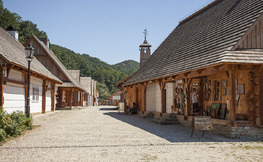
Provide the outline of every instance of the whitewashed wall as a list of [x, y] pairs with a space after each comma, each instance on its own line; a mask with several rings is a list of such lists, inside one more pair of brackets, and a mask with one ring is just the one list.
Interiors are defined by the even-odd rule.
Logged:
[[166, 83], [165, 87], [166, 91], [166, 113], [171, 113], [171, 106], [173, 105], [174, 95], [174, 83]]
[[10, 83], [7, 83], [6, 86], [4, 93], [4, 102], [3, 106], [4, 110], [8, 112], [9, 113], [13, 113], [11, 112], [16, 111], [18, 110], [24, 112], [25, 112], [25, 87], [23, 85], [19, 85]]
[[152, 85], [147, 85], [146, 94], [146, 111], [153, 112], [155, 112], [156, 103], [155, 88], [155, 84], [150, 84]]
[[15, 80], [17, 81], [24, 82], [24, 77], [22, 72], [21, 71], [11, 70], [9, 75], [8, 78], [8, 79]]
[[158, 84], [149, 84], [151, 85], [147, 85], [146, 94], [146, 111], [159, 112], [161, 112], [161, 92], [160, 88]]
[[[25, 112], [25, 86], [23, 85], [7, 82], [6, 87], [4, 93], [4, 110], [10, 113], [17, 110]], [[42, 96], [43, 80], [38, 78], [32, 77], [31, 76], [30, 93], [30, 113], [41, 113], [42, 111]], [[8, 79], [14, 80], [17, 81], [24, 82], [24, 77], [22, 72], [14, 70], [11, 70]], [[46, 111], [51, 111], [51, 97], [52, 95], [50, 90], [48, 90], [46, 94]], [[33, 101], [33, 88], [38, 88], [39, 90], [39, 100], [37, 101]], [[58, 87], [56, 85], [55, 87], [55, 94], [56, 96], [57, 92]], [[50, 82], [48, 85], [49, 89], [51, 87]]]
[[89, 98], [89, 106], [93, 106], [93, 96], [90, 95]]
[[51, 111], [51, 90], [48, 90], [46, 93], [46, 112]]
[[[42, 94], [43, 80], [33, 77], [31, 77], [30, 83], [31, 81], [30, 92], [30, 113], [37, 113], [42, 112]], [[36, 101], [33, 101], [33, 88], [38, 88], [39, 90], [39, 99], [36, 103]]]
[[[10, 113], [17, 110], [25, 112], [25, 86], [23, 85], [16, 84], [7, 82], [4, 93], [4, 100], [3, 109], [9, 113]], [[11, 70], [8, 78], [13, 80], [23, 82], [23, 73], [19, 71], [13, 70]]]

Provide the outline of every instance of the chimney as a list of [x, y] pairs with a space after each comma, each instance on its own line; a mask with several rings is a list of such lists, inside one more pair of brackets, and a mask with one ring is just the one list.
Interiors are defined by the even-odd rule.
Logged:
[[48, 37], [44, 37], [46, 38], [40, 38], [38, 39], [44, 43], [44, 45], [47, 45], [45, 46], [49, 48], [49, 41]]
[[6, 30], [10, 35], [18, 41], [19, 34], [17, 30], [14, 30], [16, 29], [12, 26], [9, 26]]

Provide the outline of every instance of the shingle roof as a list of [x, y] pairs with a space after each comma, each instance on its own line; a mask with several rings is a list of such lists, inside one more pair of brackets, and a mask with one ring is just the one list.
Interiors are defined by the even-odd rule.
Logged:
[[[0, 29], [0, 55], [9, 62], [13, 64], [15, 64], [24, 68], [27, 69], [28, 65], [28, 63], [25, 57], [25, 47], [20, 43], [14, 39], [11, 35], [1, 28]], [[48, 70], [36, 59], [33, 59], [31, 63], [31, 70], [50, 79], [54, 80], [61, 83], [61, 81]]]
[[61, 70], [68, 78], [72, 83], [68, 82], [63, 82], [62, 87], [76, 87], [81, 89], [84, 90], [84, 89], [77, 80], [73, 79], [71, 75], [70, 75], [65, 67], [55, 55], [49, 48], [36, 37], [34, 36], [33, 36], [29, 39], [34, 39], [44, 50], [51, 58], [58, 66]]
[[[143, 66], [139, 69], [137, 73], [128, 80], [125, 85], [157, 78], [192, 70], [211, 65], [224, 62], [236, 62], [241, 59], [241, 53], [229, 52], [234, 45], [239, 41], [244, 34], [260, 15], [263, 9], [263, 0], [218, 0], [194, 15], [181, 22], [156, 50]], [[240, 58], [233, 61], [232, 57], [236, 57]], [[250, 62], [252, 59], [245, 61], [242, 62]]]

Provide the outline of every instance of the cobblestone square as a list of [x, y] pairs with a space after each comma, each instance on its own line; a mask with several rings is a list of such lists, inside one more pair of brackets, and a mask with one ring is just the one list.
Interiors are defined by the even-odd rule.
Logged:
[[180, 125], [159, 125], [152, 122], [148, 119], [142, 118], [136, 115], [128, 115], [120, 114], [112, 107], [108, 106], [106, 107], [89, 107], [82, 109], [67, 111], [58, 111], [34, 116], [34, 125], [41, 125], [41, 126], [19, 137], [0, 146], [0, 161], [95, 161], [261, 161], [263, 158], [263, 143], [256, 141], [252, 142], [226, 138], [215, 134], [212, 141], [207, 133], [200, 141], [195, 133], [191, 139], [191, 129]]

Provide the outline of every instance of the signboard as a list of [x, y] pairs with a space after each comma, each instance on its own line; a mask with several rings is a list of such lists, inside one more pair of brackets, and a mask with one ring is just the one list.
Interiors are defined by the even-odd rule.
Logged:
[[113, 100], [121, 100], [121, 96], [113, 96]]
[[212, 130], [212, 124], [211, 117], [207, 116], [196, 116], [198, 117], [193, 117], [192, 126], [195, 130]]
[[201, 136], [204, 136], [204, 132], [207, 131], [209, 131], [211, 139], [212, 139], [212, 129], [213, 129], [211, 117], [209, 116], [195, 116], [194, 118], [193, 116], [192, 123], [192, 129], [191, 138], [193, 135], [194, 130], [198, 131], [197, 132], [198, 137], [200, 139], [199, 133], [198, 133], [199, 131], [203, 131], [203, 135]]

